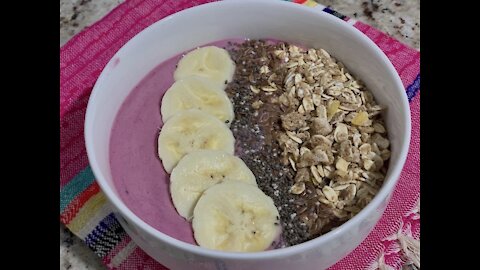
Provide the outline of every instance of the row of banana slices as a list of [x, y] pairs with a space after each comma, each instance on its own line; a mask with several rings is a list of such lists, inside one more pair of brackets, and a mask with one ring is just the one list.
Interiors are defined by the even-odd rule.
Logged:
[[262, 251], [268, 248], [280, 234], [279, 215], [272, 199], [266, 195], [258, 188], [255, 177], [251, 171], [240, 158], [234, 156], [234, 138], [229, 126], [234, 117], [233, 106], [224, 90], [228, 82], [232, 80], [235, 69], [235, 65], [226, 50], [213, 46], [208, 46], [192, 50], [180, 60], [174, 74], [175, 83], [168, 89], [162, 100], [161, 112], [164, 123], [158, 138], [158, 153], [166, 171], [170, 174], [170, 191], [175, 208], [181, 216], [192, 222], [195, 239], [200, 246], [212, 249], [227, 251], [246, 252]]

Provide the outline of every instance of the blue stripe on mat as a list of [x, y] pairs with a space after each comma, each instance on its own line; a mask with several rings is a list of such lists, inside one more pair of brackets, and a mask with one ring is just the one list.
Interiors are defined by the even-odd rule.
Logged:
[[60, 213], [62, 213], [69, 203], [79, 194], [92, 184], [94, 180], [94, 175], [89, 165], [85, 169], [80, 172], [68, 183], [61, 189], [60, 194]]
[[98, 255], [102, 257], [106, 255], [111, 250], [122, 240], [126, 233], [119, 223], [114, 214], [110, 213], [109, 215], [105, 217], [85, 239], [85, 243]]
[[420, 74], [418, 74], [413, 83], [406, 88], [406, 92], [408, 97], [409, 102], [411, 102], [414, 97], [415, 97], [418, 92], [420, 88]]

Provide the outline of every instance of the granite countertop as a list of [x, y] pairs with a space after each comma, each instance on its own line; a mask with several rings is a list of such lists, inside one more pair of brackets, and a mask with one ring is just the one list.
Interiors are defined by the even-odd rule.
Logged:
[[[371, 25], [410, 46], [419, 50], [420, 46], [420, 0], [371, 0], [367, 1], [349, 0], [316, 0], [317, 2], [329, 7], [343, 14]], [[124, 0], [60, 0], [60, 46], [64, 45], [71, 37], [79, 32], [86, 27], [100, 19]], [[99, 258], [80, 240], [69, 232], [62, 223], [60, 226], [60, 269], [69, 269], [73, 270], [82, 269], [107, 269], [102, 264]]]

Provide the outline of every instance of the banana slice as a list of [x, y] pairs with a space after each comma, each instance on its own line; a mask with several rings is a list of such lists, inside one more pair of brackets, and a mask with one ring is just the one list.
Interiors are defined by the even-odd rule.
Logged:
[[262, 251], [267, 249], [279, 235], [280, 231], [280, 226], [278, 220], [279, 214], [271, 198], [266, 195], [258, 188], [252, 185], [237, 181], [232, 181], [228, 180], [213, 186], [205, 191], [198, 201], [194, 209], [193, 222], [194, 237], [200, 246], [212, 249], [225, 251], [248, 252]]
[[254, 186], [258, 186], [254, 175], [241, 159], [225, 152], [216, 150], [201, 150], [187, 154], [181, 159], [173, 170], [170, 179], [170, 189], [172, 200], [177, 211], [181, 216], [187, 219], [191, 219], [193, 214], [193, 209], [202, 193], [207, 189], [212, 186], [227, 179], [231, 179], [237, 181], [241, 181]]
[[235, 65], [230, 56], [226, 50], [215, 46], [207, 46], [205, 47], [198, 48], [188, 53], [180, 60], [174, 73], [174, 79], [179, 80], [194, 75], [206, 78], [212, 81], [225, 85], [225, 81], [229, 82], [232, 80], [235, 69]]
[[161, 110], [163, 122], [166, 122], [171, 116], [180, 111], [195, 108], [211, 114], [229, 126], [234, 117], [233, 107], [227, 95], [221, 86], [202, 77], [192, 76], [175, 82], [167, 91], [163, 97], [162, 101]]
[[173, 116], [165, 123], [160, 132], [158, 139], [158, 153], [165, 169], [169, 174], [178, 162], [185, 154], [198, 150], [204, 149], [221, 150], [231, 154], [234, 154], [234, 138], [229, 128], [222, 122], [213, 116], [205, 112], [195, 109], [190, 109], [178, 113]]

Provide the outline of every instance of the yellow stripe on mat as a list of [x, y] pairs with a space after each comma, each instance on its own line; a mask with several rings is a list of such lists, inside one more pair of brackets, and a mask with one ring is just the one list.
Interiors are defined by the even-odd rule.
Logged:
[[318, 5], [318, 3], [313, 0], [308, 0], [302, 4], [310, 7], [314, 7]]
[[91, 197], [83, 206], [79, 211], [75, 217], [70, 223], [66, 225], [72, 232], [76, 234], [90, 221], [92, 216], [106, 203], [106, 199], [103, 193], [99, 191], [99, 193]]
[[96, 227], [105, 217], [111, 213], [112, 213], [112, 209], [110, 204], [109, 203], [105, 203], [102, 207], [95, 212], [95, 213], [90, 219], [90, 220], [75, 234], [81, 238], [84, 238], [92, 232]]

